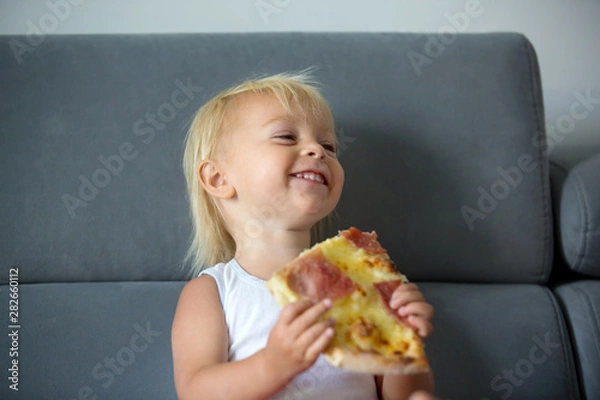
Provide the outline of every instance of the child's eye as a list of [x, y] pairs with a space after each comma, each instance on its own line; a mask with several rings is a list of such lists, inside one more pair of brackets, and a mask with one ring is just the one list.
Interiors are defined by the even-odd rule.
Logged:
[[324, 143], [323, 142], [322, 147], [328, 151], [335, 153], [336, 153], [336, 149], [335, 146], [329, 143]]
[[296, 139], [295, 135], [287, 133], [283, 134], [280, 134], [274, 137], [277, 139], [280, 139], [284, 141], [295, 141]]

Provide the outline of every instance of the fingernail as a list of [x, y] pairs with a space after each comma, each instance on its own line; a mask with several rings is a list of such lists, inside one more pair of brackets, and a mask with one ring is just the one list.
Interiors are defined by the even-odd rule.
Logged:
[[325, 332], [326, 335], [330, 337], [332, 337], [334, 334], [334, 330], [331, 328], [327, 328]]
[[329, 322], [332, 326], [336, 324], [336, 320], [333, 318], [329, 318], [328, 322]]
[[332, 302], [329, 298], [325, 298], [323, 301], [323, 304], [327, 307], [331, 307], [332, 303]]

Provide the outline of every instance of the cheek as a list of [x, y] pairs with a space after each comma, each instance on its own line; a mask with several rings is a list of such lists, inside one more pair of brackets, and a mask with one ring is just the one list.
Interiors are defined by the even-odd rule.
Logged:
[[345, 174], [343, 169], [340, 163], [338, 162], [334, 165], [334, 169], [336, 176], [337, 186], [339, 186], [340, 192], [343, 187], [345, 179]]
[[281, 170], [281, 166], [277, 163], [265, 159], [261, 160], [254, 160], [254, 165], [247, 164], [241, 168], [245, 168], [244, 175], [245, 181], [243, 184], [254, 191], [257, 187], [261, 187], [261, 191], [268, 192], [274, 190], [284, 183], [279, 172]]
[[249, 150], [240, 154], [235, 160], [232, 160], [237, 175], [243, 180], [255, 182], [259, 180], [265, 179], [265, 175], [274, 168], [274, 164], [270, 158], [264, 156], [257, 151]]

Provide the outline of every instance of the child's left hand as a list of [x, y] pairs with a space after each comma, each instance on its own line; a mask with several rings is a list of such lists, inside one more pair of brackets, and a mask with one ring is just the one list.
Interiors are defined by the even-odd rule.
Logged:
[[418, 334], [423, 338], [428, 336], [432, 333], [433, 329], [431, 322], [434, 313], [434, 309], [432, 305], [426, 302], [424, 297], [415, 283], [408, 283], [402, 284], [395, 289], [390, 299], [390, 307], [409, 324], [416, 329]]

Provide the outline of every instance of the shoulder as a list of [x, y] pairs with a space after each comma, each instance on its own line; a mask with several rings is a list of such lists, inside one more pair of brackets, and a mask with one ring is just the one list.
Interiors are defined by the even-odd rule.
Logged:
[[217, 290], [217, 284], [212, 274], [203, 274], [195, 277], [185, 284], [181, 292], [181, 296], [193, 296], [198, 295], [208, 290], [208, 291]]
[[201, 271], [199, 276], [192, 279], [185, 285], [181, 292], [178, 303], [175, 318], [175, 323], [181, 315], [187, 319], [190, 317], [199, 318], [223, 318], [222, 295], [225, 268], [227, 264], [220, 263], [210, 268]]
[[176, 386], [180, 387], [192, 377], [195, 372], [204, 367], [226, 362], [227, 360], [229, 339], [223, 310], [221, 306], [217, 284], [211, 276], [203, 275], [193, 279], [184, 286], [179, 298], [172, 326], [171, 337], [174, 371]]
[[[217, 284], [213, 278], [205, 275], [190, 280], [184, 287], [179, 298], [172, 325], [172, 343], [174, 355], [186, 359], [191, 353], [210, 351], [204, 348], [199, 343], [211, 343], [220, 347], [226, 346], [228, 339], [224, 312], [221, 305]], [[197, 341], [203, 337], [205, 341]], [[221, 357], [227, 353], [220, 353]]]
[[221, 309], [221, 305], [217, 281], [214, 277], [208, 274], [204, 274], [189, 281], [182, 289], [177, 307], [178, 311], [183, 308], [184, 309], [191, 307], [197, 312], [200, 308], [204, 310], [210, 308]]
[[208, 318], [211, 322], [224, 321], [224, 314], [222, 304], [223, 287], [225, 267], [228, 264], [220, 263], [219, 264], [201, 271], [199, 275], [188, 282], [183, 288], [180, 295], [174, 321], [174, 325], [179, 325], [181, 319], [186, 321], [180, 324], [186, 325], [190, 323], [206, 323]]

